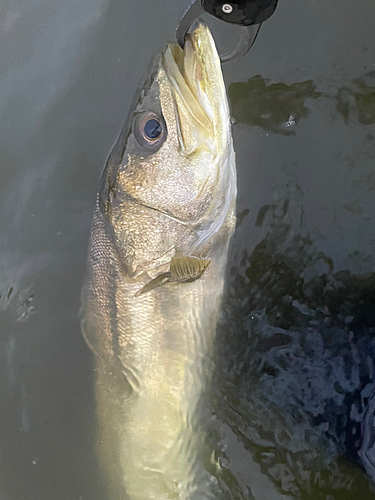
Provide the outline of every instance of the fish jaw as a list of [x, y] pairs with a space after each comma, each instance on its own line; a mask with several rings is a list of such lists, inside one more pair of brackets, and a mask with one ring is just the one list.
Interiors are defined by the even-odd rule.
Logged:
[[198, 21], [186, 38], [184, 49], [175, 44], [169, 44], [162, 58], [162, 66], [169, 81], [175, 104], [175, 111], [177, 127], [177, 133], [181, 151], [189, 160], [207, 154], [208, 162], [201, 161], [203, 168], [200, 175], [195, 171], [197, 184], [206, 187], [200, 190], [201, 200], [205, 197], [208, 202], [200, 212], [196, 220], [194, 241], [189, 241], [188, 250], [193, 254], [201, 252], [210, 247], [210, 240], [222, 228], [229, 212], [233, 210], [233, 205], [237, 194], [235, 164], [235, 154], [233, 148], [230, 113], [226, 90], [222, 74], [220, 58], [210, 31], [204, 23]]
[[192, 32], [187, 35], [183, 50], [176, 44], [169, 44], [163, 55], [162, 64], [171, 85], [176, 105], [176, 118], [178, 126], [179, 141], [181, 149], [187, 156], [203, 144], [218, 156], [224, 154], [229, 145], [231, 134], [229, 109], [219, 56], [212, 36], [207, 26], [200, 22]]

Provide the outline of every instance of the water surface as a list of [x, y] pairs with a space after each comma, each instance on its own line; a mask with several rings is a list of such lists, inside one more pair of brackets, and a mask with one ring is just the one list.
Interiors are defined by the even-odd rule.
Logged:
[[[217, 369], [201, 412], [207, 427], [207, 466], [215, 476], [223, 499], [274, 500], [294, 498], [336, 500], [375, 497], [373, 482], [375, 457], [373, 441], [375, 330], [375, 167], [375, 4], [370, 0], [320, 0], [281, 0], [275, 14], [264, 25], [254, 47], [244, 59], [223, 67], [232, 107], [239, 182], [238, 223], [228, 270], [228, 282], [214, 357]], [[0, 499], [35, 500], [105, 500], [104, 488], [93, 450], [95, 404], [92, 389], [92, 357], [80, 335], [78, 315], [92, 208], [101, 169], [125, 118], [135, 90], [153, 54], [174, 36], [174, 28], [185, 1], [146, 2], [109, 0], [103, 1], [14, 0], [3, 5], [0, 24], [0, 159], [1, 163], [0, 234], [0, 395]]]

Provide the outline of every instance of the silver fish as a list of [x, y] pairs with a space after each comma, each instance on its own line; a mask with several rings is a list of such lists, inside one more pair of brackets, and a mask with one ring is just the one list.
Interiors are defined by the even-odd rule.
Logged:
[[84, 288], [81, 314], [83, 336], [95, 355], [95, 383], [98, 428], [97, 451], [101, 467], [106, 473], [110, 500], [213, 499], [208, 483], [201, 482], [199, 455], [201, 436], [196, 417], [199, 397], [208, 378], [207, 360], [213, 343], [220, 306], [229, 244], [235, 225], [236, 177], [229, 108], [218, 55], [212, 36], [205, 25], [198, 23], [187, 37], [184, 49], [175, 44], [168, 44], [164, 52], [153, 61], [146, 79], [137, 95], [134, 107], [108, 159], [102, 177], [93, 218], [88, 257], [88, 279]]

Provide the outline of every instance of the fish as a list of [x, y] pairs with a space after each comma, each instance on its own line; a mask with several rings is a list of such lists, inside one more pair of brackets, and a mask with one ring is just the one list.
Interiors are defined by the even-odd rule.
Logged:
[[215, 481], [204, 475], [201, 457], [204, 431], [199, 422], [199, 401], [212, 373], [212, 352], [220, 310], [230, 243], [235, 228], [236, 174], [229, 105], [217, 50], [209, 28], [199, 21], [187, 35], [184, 47], [168, 42], [164, 51], [155, 57], [136, 95], [129, 115], [104, 167], [95, 204], [89, 241], [86, 281], [82, 291], [81, 322], [83, 336], [93, 353], [97, 435], [95, 448], [100, 468], [104, 473], [109, 500], [211, 499], [215, 497], [211, 486]]

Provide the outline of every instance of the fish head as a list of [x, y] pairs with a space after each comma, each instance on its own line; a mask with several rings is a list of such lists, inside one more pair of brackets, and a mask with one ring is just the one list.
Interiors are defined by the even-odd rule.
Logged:
[[199, 22], [187, 36], [184, 49], [173, 43], [168, 44], [164, 52], [156, 57], [138, 94], [127, 123], [112, 151], [103, 174], [99, 200], [101, 210], [108, 220], [124, 272], [130, 277], [135, 277], [143, 272], [168, 262], [177, 251], [192, 254], [198, 251], [203, 241], [208, 241], [224, 222], [235, 193], [234, 156], [232, 142], [229, 108], [218, 53], [209, 29]]

